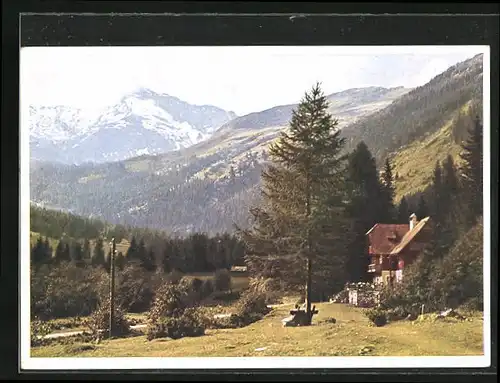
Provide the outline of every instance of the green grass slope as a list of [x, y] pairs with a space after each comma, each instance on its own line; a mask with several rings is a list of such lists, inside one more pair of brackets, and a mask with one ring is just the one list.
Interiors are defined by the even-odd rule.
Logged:
[[[173, 340], [166, 338], [148, 342], [144, 336], [140, 336], [106, 341], [98, 345], [77, 343], [69, 344], [55, 344], [31, 349], [31, 357], [206, 357], [297, 356], [446, 356], [483, 355], [483, 321], [479, 314], [472, 317], [467, 321], [459, 322], [445, 320], [437, 322], [417, 322], [403, 321], [391, 323], [383, 327], [373, 327], [362, 314], [362, 309], [340, 304], [317, 303], [319, 314], [313, 319], [313, 325], [300, 328], [282, 327], [281, 319], [287, 316], [291, 306], [285, 306], [273, 309], [265, 318], [246, 327], [237, 329], [207, 330], [206, 336]], [[324, 320], [332, 317], [336, 318], [337, 324], [328, 323]]]

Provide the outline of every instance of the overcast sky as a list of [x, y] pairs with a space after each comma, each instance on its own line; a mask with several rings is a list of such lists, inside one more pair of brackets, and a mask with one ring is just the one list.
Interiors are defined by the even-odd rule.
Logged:
[[326, 94], [356, 87], [374, 86], [393, 87], [398, 86], [413, 87], [422, 85], [452, 65], [482, 52], [484, 47], [423, 47], [410, 46], [406, 47], [57, 47], [31, 47], [21, 49], [21, 102], [37, 105], [65, 105], [96, 110], [118, 102], [124, 95], [141, 87], [145, 87], [161, 93], [166, 93], [193, 104], [209, 104], [233, 111], [240, 115], [262, 110], [278, 105], [298, 102], [302, 96], [316, 81], [321, 81]]

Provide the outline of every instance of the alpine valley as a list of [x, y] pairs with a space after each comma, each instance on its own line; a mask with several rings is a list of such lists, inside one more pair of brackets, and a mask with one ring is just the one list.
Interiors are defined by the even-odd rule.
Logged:
[[[72, 212], [79, 215], [97, 217], [112, 223], [155, 228], [182, 235], [191, 232], [211, 233], [231, 231], [234, 223], [243, 226], [249, 225], [248, 209], [259, 197], [260, 172], [267, 159], [267, 145], [286, 129], [295, 105], [276, 106], [266, 110], [238, 117], [234, 113], [212, 106], [194, 106], [168, 95], [141, 89], [124, 97], [121, 102], [92, 117], [83, 111], [62, 107], [30, 107], [30, 189], [31, 203]], [[435, 163], [450, 154], [458, 160], [459, 143], [469, 122], [471, 114], [481, 106], [482, 88], [482, 54], [449, 68], [423, 86], [413, 89], [372, 87], [347, 90], [329, 95], [330, 111], [338, 121], [346, 141], [346, 151], [350, 151], [363, 139], [380, 164], [388, 157], [392, 159], [397, 177], [397, 198], [425, 191], [430, 181]]]

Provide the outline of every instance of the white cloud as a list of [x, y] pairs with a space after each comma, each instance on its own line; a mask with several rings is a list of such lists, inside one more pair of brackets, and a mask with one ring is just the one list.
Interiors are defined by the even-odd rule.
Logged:
[[321, 81], [326, 94], [354, 87], [371, 86], [413, 86], [422, 85], [436, 75], [455, 63], [471, 57], [481, 50], [477, 47], [321, 47], [44, 47], [22, 48], [21, 53], [21, 95], [24, 103], [50, 105], [59, 104], [90, 108], [100, 108], [116, 102], [125, 94], [141, 86], [172, 95], [194, 104], [211, 104], [243, 114], [268, 108], [280, 104], [297, 102], [316, 81]]

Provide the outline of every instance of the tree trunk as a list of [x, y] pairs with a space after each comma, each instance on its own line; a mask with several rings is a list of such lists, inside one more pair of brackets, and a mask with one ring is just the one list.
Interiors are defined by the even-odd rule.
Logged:
[[311, 257], [308, 257], [307, 262], [307, 272], [306, 293], [305, 301], [306, 305], [306, 313], [308, 320], [308, 324], [312, 323], [311, 322], [312, 317], [311, 310], [311, 299], [312, 277], [312, 262]]
[[312, 249], [310, 228], [310, 224], [309, 220], [311, 212], [310, 199], [311, 201], [311, 189], [309, 173], [307, 171], [306, 178], [306, 210], [308, 230], [307, 231], [307, 242], [308, 246], [307, 251], [307, 261], [306, 266], [307, 270], [306, 287], [306, 295], [305, 299], [306, 307], [306, 313], [308, 320], [308, 324], [310, 324], [312, 319], [311, 308], [311, 300], [312, 278]]

